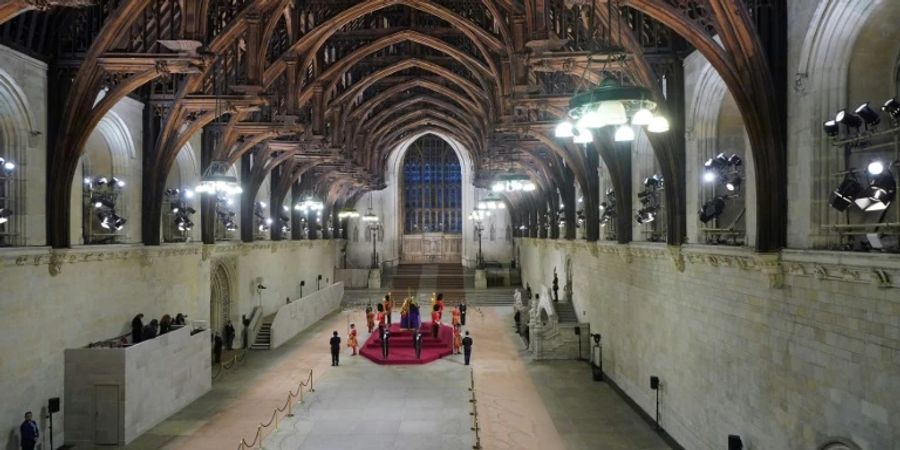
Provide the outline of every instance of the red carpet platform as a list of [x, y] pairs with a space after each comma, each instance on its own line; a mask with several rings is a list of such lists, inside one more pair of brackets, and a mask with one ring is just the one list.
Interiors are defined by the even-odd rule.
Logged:
[[452, 354], [452, 344], [453, 332], [451, 327], [446, 325], [441, 327], [438, 338], [434, 339], [431, 334], [431, 322], [422, 323], [420, 330], [423, 337], [422, 342], [421, 359], [416, 359], [413, 344], [413, 331], [400, 329], [399, 324], [393, 324], [390, 328], [391, 335], [389, 340], [390, 348], [388, 359], [382, 359], [380, 336], [376, 328], [358, 353], [379, 364], [425, 364], [436, 360], [448, 355]]

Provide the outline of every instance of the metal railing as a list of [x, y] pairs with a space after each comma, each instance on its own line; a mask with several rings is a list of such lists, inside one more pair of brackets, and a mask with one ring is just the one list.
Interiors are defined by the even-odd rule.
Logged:
[[475, 435], [475, 442], [473, 446], [474, 450], [481, 450], [480, 435], [480, 427], [477, 409], [477, 403], [474, 379], [474, 369], [470, 369], [470, 381], [471, 385], [469, 389], [472, 394], [471, 398], [469, 401], [472, 405], [472, 411], [470, 414], [472, 417], [473, 424], [471, 428]]
[[307, 392], [315, 392], [313, 386], [313, 370], [310, 369], [307, 379], [303, 381], [299, 382], [296, 392], [290, 390], [283, 406], [275, 409], [269, 419], [266, 423], [260, 423], [258, 426], [252, 442], [248, 442], [242, 438], [236, 450], [255, 449], [262, 449], [263, 440], [265, 436], [265, 430], [272, 426], [277, 432], [279, 421], [279, 413], [287, 412], [284, 417], [293, 417], [293, 407], [294, 399], [299, 398], [300, 403], [304, 403], [303, 394], [303, 390], [308, 387]]

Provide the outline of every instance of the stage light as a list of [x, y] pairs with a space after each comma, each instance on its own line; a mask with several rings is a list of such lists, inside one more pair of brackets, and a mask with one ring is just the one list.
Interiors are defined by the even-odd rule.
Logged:
[[896, 183], [890, 172], [885, 172], [880, 175], [874, 177], [871, 181], [863, 196], [862, 196], [853, 201], [859, 208], [866, 212], [871, 212], [884, 211], [889, 207], [895, 196], [896, 190]]
[[635, 134], [634, 130], [631, 126], [627, 125], [621, 125], [616, 130], [614, 138], [616, 142], [632, 142], [635, 138]]
[[264, 202], [259, 202], [259, 206], [262, 208], [266, 208], [267, 206], [268, 205]]
[[555, 137], [560, 138], [569, 138], [574, 136], [573, 130], [575, 126], [569, 121], [564, 121], [557, 125], [555, 132]]
[[637, 212], [636, 216], [636, 220], [638, 224], [644, 224], [652, 222], [656, 219], [657, 208], [653, 207], [648, 207], [642, 209]]
[[193, 190], [189, 189], [186, 189], [184, 192], [184, 197], [189, 199], [192, 198], [193, 198], [194, 194]]
[[833, 191], [830, 202], [831, 206], [837, 210], [842, 212], [847, 210], [849, 207], [863, 191], [862, 187], [853, 175], [848, 174], [835, 191]]
[[877, 160], [868, 163], [867, 169], [868, 173], [872, 175], [880, 175], [884, 170], [884, 164]]
[[729, 176], [725, 182], [725, 186], [727, 190], [733, 192], [739, 190], [741, 185], [743, 181], [741, 175], [734, 173]]
[[92, 179], [89, 177], [85, 177], [83, 181], [85, 182], [83, 183], [89, 186], [92, 184]]
[[855, 112], [864, 122], [867, 128], [875, 126], [879, 124], [881, 119], [878, 113], [869, 106], [869, 102], [865, 102], [856, 109]]
[[645, 187], [650, 188], [659, 188], [663, 183], [663, 179], [655, 174], [651, 176], [644, 179], [643, 183]]
[[838, 124], [833, 120], [830, 120], [823, 122], [823, 128], [826, 134], [831, 137], [835, 137], [839, 134], [840, 128]]
[[113, 177], [112, 179], [112, 183], [113, 185], [121, 188], [125, 186], [125, 181], [116, 177]]
[[16, 165], [11, 161], [5, 160], [4, 158], [0, 158], [0, 167], [2, 167], [4, 171], [7, 175], [11, 174], [16, 167]]
[[890, 116], [894, 120], [900, 120], [900, 103], [896, 98], [892, 98], [887, 100], [882, 107], [882, 110]]
[[706, 223], [720, 216], [724, 211], [726, 205], [724, 197], [717, 197], [708, 201], [704, 204], [699, 212], [699, 219], [702, 223]]
[[108, 184], [108, 179], [105, 177], [99, 177], [93, 183], [101, 186]]
[[703, 181], [709, 183], [713, 182], [716, 180], [717, 176], [715, 172], [713, 171], [705, 171], [703, 175]]
[[843, 124], [849, 128], [854, 128], [858, 130], [863, 123], [862, 119], [854, 114], [849, 112], [845, 109], [841, 109], [837, 114], [835, 118], [835, 122], [839, 124]]
[[12, 216], [13, 212], [10, 210], [6, 208], [0, 208], [0, 224], [7, 223], [10, 217]]
[[742, 166], [743, 162], [742, 158], [736, 154], [732, 154], [727, 160], [728, 165], [729, 165], [735, 168]]
[[172, 214], [173, 213], [178, 213], [180, 209], [176, 206], [171, 209]]

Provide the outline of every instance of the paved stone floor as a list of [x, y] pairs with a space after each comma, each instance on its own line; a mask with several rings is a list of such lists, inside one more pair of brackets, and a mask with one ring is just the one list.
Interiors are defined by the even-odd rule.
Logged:
[[[458, 354], [424, 366], [379, 366], [359, 357], [342, 356], [342, 366], [332, 369], [326, 343], [331, 331], [337, 329], [343, 334], [349, 317], [358, 324], [365, 322], [361, 311], [345, 312], [330, 315], [281, 348], [265, 352], [251, 352], [240, 368], [225, 372], [214, 382], [212, 391], [134, 441], [127, 449], [236, 449], [241, 437], [251, 438], [259, 422], [267, 420], [274, 408], [283, 404], [286, 394], [313, 367], [317, 392], [306, 394], [306, 402], [295, 409], [295, 417], [282, 421], [279, 431], [266, 438], [264, 449], [463, 449], [472, 446], [468, 398], [469, 372]], [[591, 381], [589, 367], [583, 362], [536, 362], [529, 359], [518, 336], [511, 329], [511, 308], [470, 308], [468, 328], [474, 339], [473, 364], [481, 429], [481, 441], [483, 449], [660, 450], [669, 448], [654, 432], [608, 385]]]

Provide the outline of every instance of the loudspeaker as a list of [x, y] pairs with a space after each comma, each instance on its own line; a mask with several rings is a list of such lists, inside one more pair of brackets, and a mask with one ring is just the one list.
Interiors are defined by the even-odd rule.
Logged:
[[300, 286], [305, 286], [305, 280], [301, 280], [300, 282]]
[[743, 444], [740, 436], [736, 435], [728, 435], [728, 450], [743, 450]]
[[60, 411], [60, 398], [56, 397], [54, 398], [50, 398], [48, 401], [48, 412], [51, 413], [56, 413]]
[[656, 376], [651, 376], [650, 379], [650, 386], [652, 390], [656, 390], [659, 388], [659, 384], [660, 382], [658, 377]]

